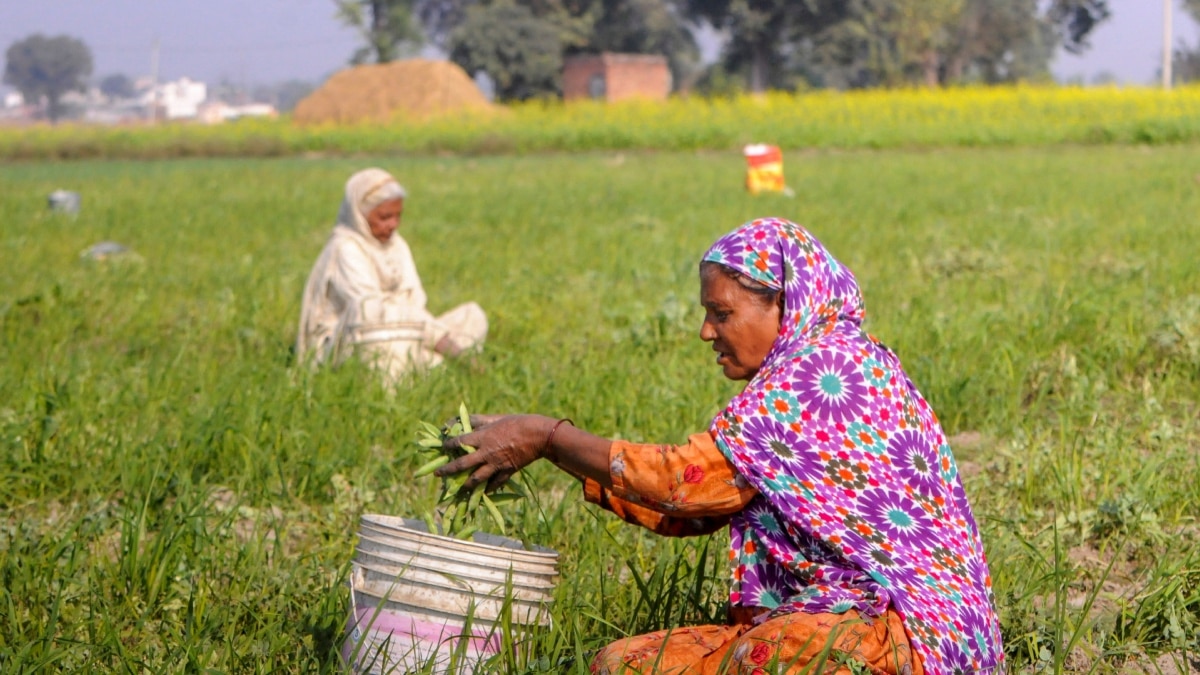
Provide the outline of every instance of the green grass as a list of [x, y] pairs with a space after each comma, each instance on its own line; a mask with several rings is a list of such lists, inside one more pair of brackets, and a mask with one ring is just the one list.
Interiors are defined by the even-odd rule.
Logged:
[[[211, 160], [0, 165], [0, 660], [4, 672], [75, 670], [274, 672], [334, 670], [348, 603], [344, 581], [360, 512], [408, 515], [434, 497], [433, 480], [412, 481], [416, 421], [449, 418], [463, 399], [475, 411], [531, 411], [570, 417], [593, 433], [675, 443], [704, 427], [738, 386], [722, 379], [698, 333], [697, 258], [714, 239], [750, 217], [779, 214], [805, 224], [856, 272], [864, 289], [871, 331], [896, 350], [951, 434], [988, 548], [1009, 655], [1017, 669], [1111, 672], [1193, 657], [1200, 648], [1200, 466], [1200, 244], [1195, 235], [1200, 203], [1200, 158], [1191, 147], [792, 153], [786, 168], [797, 198], [745, 196], [737, 154], [657, 154], [344, 160]], [[488, 310], [493, 329], [484, 353], [390, 394], [359, 364], [313, 373], [294, 367], [290, 351], [305, 277], [330, 228], [345, 177], [369, 163], [392, 169], [411, 192], [402, 232], [411, 244], [435, 312], [474, 299]], [[521, 537], [563, 553], [554, 631], [543, 637], [533, 672], [583, 672], [588, 652], [619, 636], [721, 616], [724, 539], [669, 541], [646, 535], [584, 505], [568, 477], [541, 466], [532, 473], [541, 495], [515, 512]], [[75, 220], [47, 212], [44, 195], [59, 187], [81, 191], [84, 211]], [[141, 260], [83, 261], [79, 251], [103, 239], [129, 244]]]

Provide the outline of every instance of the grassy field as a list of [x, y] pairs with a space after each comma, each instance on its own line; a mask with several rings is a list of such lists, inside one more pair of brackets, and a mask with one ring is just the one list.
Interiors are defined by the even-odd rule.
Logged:
[[491, 155], [554, 151], [701, 150], [734, 150], [748, 143], [770, 142], [788, 149], [817, 148], [854, 149], [1125, 144], [1132, 143], [1156, 145], [1200, 141], [1200, 86], [1182, 87], [1168, 92], [1147, 88], [1018, 87], [829, 91], [728, 98], [677, 97], [665, 102], [626, 102], [621, 104], [536, 102], [503, 107], [486, 114], [348, 126], [300, 127], [287, 120], [247, 120], [216, 126], [182, 123], [135, 127], [70, 125], [0, 128], [0, 159], [40, 159], [228, 157], [315, 155], [338, 156], [393, 153]]
[[[37, 163], [0, 166], [0, 671], [299, 672], [334, 671], [347, 609], [346, 577], [359, 513], [413, 514], [435, 496], [432, 480], [412, 481], [416, 421], [445, 419], [465, 400], [475, 411], [533, 411], [571, 417], [582, 427], [609, 436], [674, 443], [705, 426], [737, 387], [723, 378], [699, 339], [697, 259], [714, 238], [755, 215], [779, 215], [804, 223], [856, 272], [865, 292], [869, 329], [896, 350], [950, 433], [986, 542], [1014, 672], [1184, 672], [1200, 650], [1200, 264], [1200, 157], [1191, 146], [1085, 148], [793, 153], [786, 160], [795, 199], [742, 193], [742, 160], [734, 153], [593, 154], [528, 157]], [[412, 246], [435, 312], [471, 298], [487, 308], [493, 327], [485, 352], [389, 394], [361, 364], [313, 373], [294, 367], [291, 354], [303, 281], [330, 228], [345, 177], [369, 163], [392, 169], [411, 192], [402, 232]], [[668, 542], [643, 534], [584, 504], [568, 477], [538, 466], [539, 500], [519, 509], [520, 537], [563, 553], [553, 632], [542, 637], [535, 661], [504, 668], [524, 672], [584, 672], [588, 653], [616, 636], [719, 617], [725, 576], [723, 537]], [[83, 212], [75, 220], [47, 212], [44, 195], [59, 187], [82, 192]], [[82, 249], [104, 239], [130, 245], [139, 257], [101, 262], [80, 259]]]

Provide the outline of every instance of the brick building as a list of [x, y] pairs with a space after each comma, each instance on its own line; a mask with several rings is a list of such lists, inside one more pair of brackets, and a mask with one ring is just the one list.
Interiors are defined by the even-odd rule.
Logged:
[[563, 75], [563, 96], [565, 100], [596, 99], [612, 102], [633, 98], [665, 100], [671, 91], [672, 79], [665, 57], [657, 55], [602, 53], [601, 54], [570, 57], [565, 61]]

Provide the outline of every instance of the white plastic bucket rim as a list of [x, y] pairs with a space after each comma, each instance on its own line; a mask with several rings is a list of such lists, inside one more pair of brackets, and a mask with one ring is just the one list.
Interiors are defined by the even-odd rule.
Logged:
[[558, 553], [550, 549], [535, 547], [526, 548], [520, 541], [487, 533], [476, 533], [471, 541], [462, 540], [429, 532], [424, 522], [397, 517], [372, 514], [363, 514], [360, 526], [370, 526], [383, 532], [397, 532], [407, 537], [414, 537], [420, 540], [428, 539], [448, 548], [467, 551], [485, 552], [491, 555], [532, 562], [557, 562]]
[[531, 561], [516, 559], [493, 549], [465, 548], [445, 545], [439, 541], [429, 539], [425, 536], [399, 536], [364, 524], [359, 533], [359, 547], [373, 553], [382, 553], [400, 560], [418, 557], [427, 559], [430, 564], [474, 564], [475, 560], [484, 559], [501, 566], [504, 572], [511, 570], [519, 574], [534, 575], [557, 575], [557, 565], [555, 560], [545, 560]]

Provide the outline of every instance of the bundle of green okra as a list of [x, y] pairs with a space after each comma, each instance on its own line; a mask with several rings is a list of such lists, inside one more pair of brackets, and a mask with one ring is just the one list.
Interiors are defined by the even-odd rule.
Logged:
[[[471, 472], [464, 472], [441, 479], [441, 490], [434, 508], [425, 512], [423, 517], [430, 532], [467, 540], [480, 528], [481, 505], [502, 535], [509, 529], [499, 507], [525, 497], [527, 492], [514, 481], [505, 483], [503, 492], [499, 491], [489, 494], [485, 492], [486, 483], [481, 483], [470, 490], [463, 488]], [[475, 451], [471, 446], [463, 446], [459, 449], [444, 448], [447, 439], [473, 432], [466, 404], [460, 404], [458, 419], [440, 429], [426, 422], [421, 422], [416, 443], [422, 449], [418, 456], [426, 461], [414, 474], [415, 478], [426, 476], [454, 459]]]

